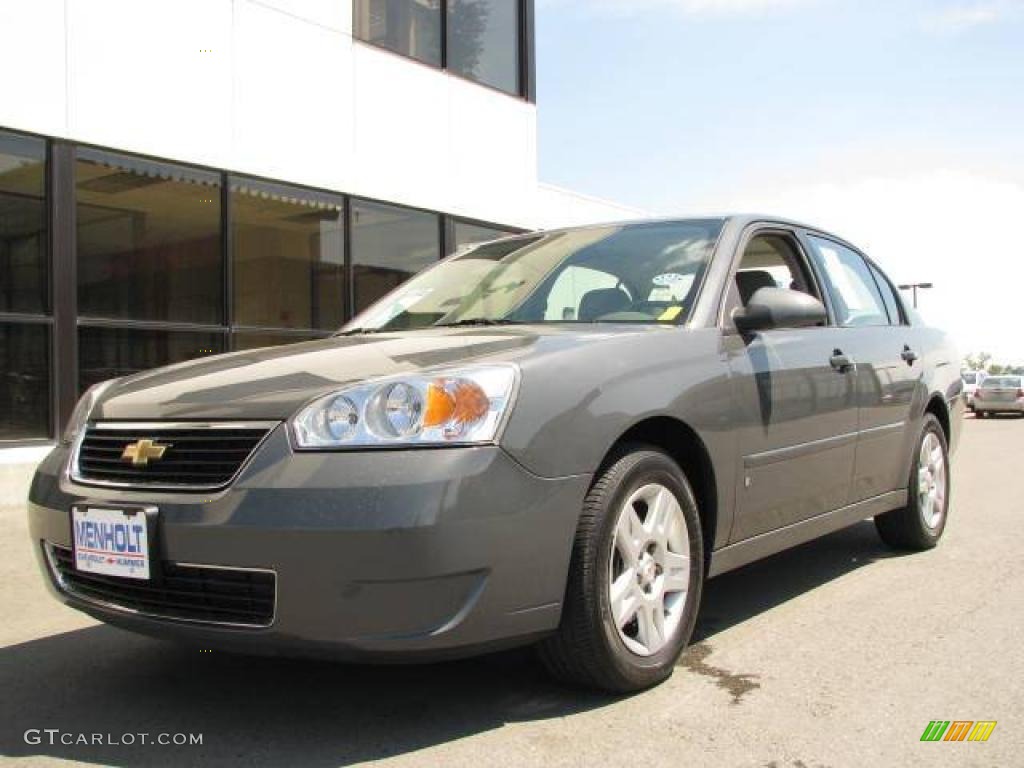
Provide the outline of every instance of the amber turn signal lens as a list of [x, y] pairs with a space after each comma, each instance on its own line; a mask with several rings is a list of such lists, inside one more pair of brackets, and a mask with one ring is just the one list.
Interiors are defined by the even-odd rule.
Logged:
[[444, 424], [450, 421], [455, 411], [455, 398], [445, 389], [437, 383], [432, 383], [428, 386], [423, 422], [423, 427], [431, 427]]
[[486, 394], [480, 386], [473, 382], [465, 380], [447, 381], [436, 381], [430, 384], [427, 390], [426, 404], [423, 421], [423, 427], [434, 427], [451, 423], [458, 426], [470, 424], [484, 417], [490, 408], [490, 402]]

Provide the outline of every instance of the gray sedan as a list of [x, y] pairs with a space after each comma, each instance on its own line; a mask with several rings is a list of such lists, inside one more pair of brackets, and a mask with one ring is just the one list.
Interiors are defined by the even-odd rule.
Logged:
[[610, 225], [527, 234], [478, 245], [417, 275], [325, 340], [207, 358], [106, 382], [84, 393], [61, 442], [39, 468], [30, 492], [30, 531], [46, 581], [60, 600], [113, 625], [207, 647], [373, 660], [424, 660], [536, 643], [541, 660], [561, 679], [614, 691], [638, 690], [665, 679], [691, 636], [705, 579], [870, 517], [887, 543], [912, 550], [935, 546], [949, 514], [949, 457], [958, 440], [964, 404], [958, 356], [943, 333], [910, 317], [888, 277], [853, 245], [813, 227], [764, 217], [736, 216]]

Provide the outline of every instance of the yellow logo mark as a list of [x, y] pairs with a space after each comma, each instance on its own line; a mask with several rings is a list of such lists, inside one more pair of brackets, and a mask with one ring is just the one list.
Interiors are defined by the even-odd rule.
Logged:
[[975, 723], [974, 727], [967, 738], [968, 741], [987, 741], [997, 723], [996, 721], [979, 721]]
[[122, 461], [130, 461], [133, 466], [147, 466], [150, 460], [156, 461], [162, 458], [168, 446], [158, 444], [152, 440], [148, 439], [142, 439], [136, 442], [126, 445], [121, 456]]

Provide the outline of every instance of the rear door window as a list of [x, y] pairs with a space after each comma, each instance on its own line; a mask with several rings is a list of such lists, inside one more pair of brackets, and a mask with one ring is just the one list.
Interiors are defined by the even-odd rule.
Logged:
[[889, 326], [889, 315], [878, 287], [865, 260], [857, 253], [833, 241], [815, 236], [809, 236], [815, 258], [827, 281], [836, 311], [838, 324], [845, 326]]

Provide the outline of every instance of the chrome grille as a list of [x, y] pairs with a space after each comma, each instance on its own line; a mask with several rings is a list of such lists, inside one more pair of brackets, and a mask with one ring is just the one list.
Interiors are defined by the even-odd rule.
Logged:
[[[225, 486], [235, 477], [276, 424], [263, 422], [255, 423], [226, 422], [222, 423], [166, 423], [98, 422], [87, 427], [77, 447], [72, 463], [73, 480], [87, 484], [129, 487], [162, 488], [178, 490], [209, 490]], [[124, 457], [126, 449], [140, 441], [148, 441], [163, 449], [159, 457], [137, 463]]]

